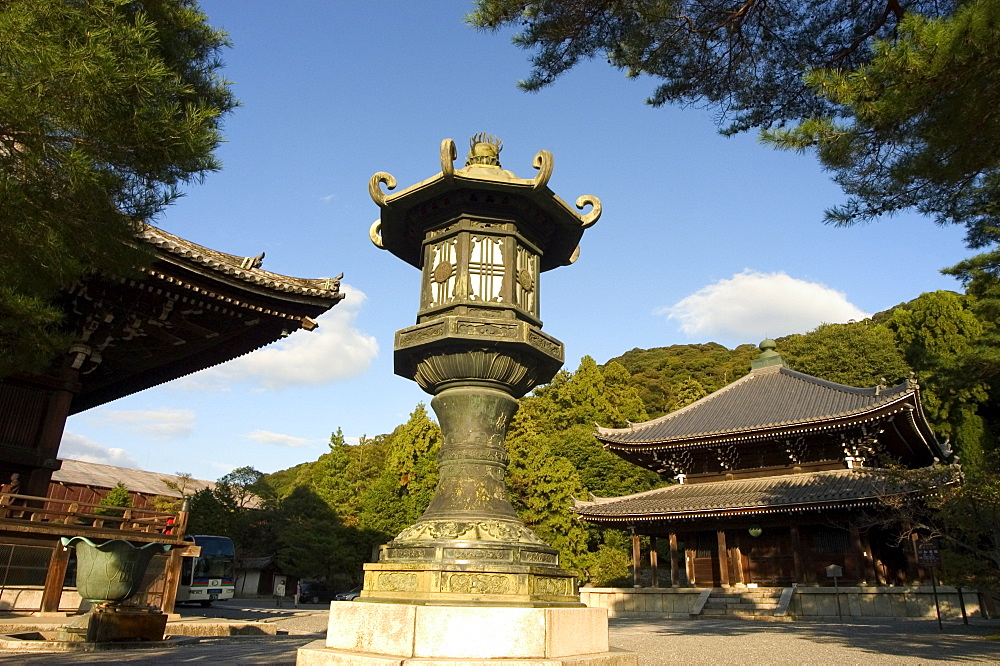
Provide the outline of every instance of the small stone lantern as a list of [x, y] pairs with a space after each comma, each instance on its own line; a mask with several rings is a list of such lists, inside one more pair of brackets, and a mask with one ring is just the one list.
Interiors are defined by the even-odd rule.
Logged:
[[386, 195], [381, 186], [395, 189], [395, 178], [382, 171], [372, 177], [369, 189], [382, 214], [370, 231], [372, 242], [422, 271], [421, 294], [416, 324], [395, 333], [395, 373], [413, 380], [434, 397], [431, 403], [442, 427], [443, 443], [439, 456], [440, 478], [436, 492], [424, 516], [381, 549], [379, 562], [367, 565], [362, 600], [418, 604], [546, 606], [580, 606], [574, 576], [559, 567], [558, 554], [520, 521], [508, 499], [504, 479], [508, 459], [503, 443], [519, 397], [552, 378], [564, 362], [563, 344], [540, 330], [539, 285], [541, 273], [576, 261], [583, 231], [597, 221], [602, 210], [597, 197], [581, 196], [573, 209], [547, 187], [553, 164], [550, 152], [540, 151], [532, 163], [539, 173], [532, 179], [522, 179], [500, 166], [501, 141], [490, 135], [474, 135], [465, 168], [455, 170], [456, 148], [451, 138], [441, 143], [441, 173], [396, 194]]

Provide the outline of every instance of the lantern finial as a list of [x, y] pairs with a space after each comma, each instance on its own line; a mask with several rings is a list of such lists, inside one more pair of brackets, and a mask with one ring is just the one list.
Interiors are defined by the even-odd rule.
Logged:
[[484, 132], [476, 134], [470, 138], [470, 150], [465, 167], [475, 166], [484, 167], [500, 168], [499, 154], [504, 144], [495, 136]]

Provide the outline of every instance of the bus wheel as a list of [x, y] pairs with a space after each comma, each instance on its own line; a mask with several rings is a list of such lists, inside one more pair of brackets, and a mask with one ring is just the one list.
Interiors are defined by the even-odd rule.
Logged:
[[199, 605], [203, 608], [207, 608], [211, 607], [212, 603], [212, 601], [208, 600], [210, 601], [201, 601]]

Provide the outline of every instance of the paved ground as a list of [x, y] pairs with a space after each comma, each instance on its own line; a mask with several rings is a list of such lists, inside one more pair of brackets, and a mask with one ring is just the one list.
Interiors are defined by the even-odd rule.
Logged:
[[[611, 619], [611, 645], [640, 654], [640, 666], [667, 664], [865, 664], [1000, 663], [1000, 641], [987, 640], [985, 636], [1000, 632], [1000, 622], [978, 622], [969, 627], [955, 622], [946, 623], [942, 633], [934, 621], [852, 624], [830, 624], [810, 622], [789, 623], [713, 620], [652, 622], [636, 620]], [[326, 605], [275, 608], [272, 602], [226, 601], [211, 610], [194, 607], [180, 610], [183, 615], [272, 622], [289, 634], [272, 637], [245, 636], [202, 639], [196, 644], [164, 649], [117, 652], [28, 655], [0, 651], [0, 663], [39, 665], [124, 662], [130, 664], [294, 664], [296, 648], [323, 636], [326, 628]]]

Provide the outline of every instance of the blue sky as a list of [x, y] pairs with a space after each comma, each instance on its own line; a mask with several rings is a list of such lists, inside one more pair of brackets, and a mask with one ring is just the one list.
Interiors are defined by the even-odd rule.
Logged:
[[262, 352], [74, 416], [67, 425], [61, 456], [214, 479], [243, 464], [270, 472], [317, 458], [338, 426], [349, 439], [391, 431], [428, 397], [414, 383], [392, 375], [392, 333], [415, 322], [419, 272], [369, 243], [368, 229], [379, 213], [366, 191], [369, 177], [382, 169], [396, 176], [400, 189], [438, 173], [440, 140], [453, 137], [463, 158], [471, 135], [485, 130], [503, 139], [502, 167], [530, 178], [532, 157], [542, 148], [552, 151], [556, 163], [549, 187], [568, 202], [585, 193], [600, 197], [605, 211], [600, 221], [585, 234], [578, 263], [543, 275], [540, 291], [544, 330], [565, 342], [569, 370], [588, 354], [601, 363], [630, 349], [715, 340], [730, 347], [881, 311], [929, 290], [959, 288], [938, 270], [967, 256], [960, 229], [940, 227], [910, 214], [857, 228], [839, 229], [821, 224], [823, 210], [844, 198], [812, 156], [780, 153], [759, 145], [754, 136], [720, 137], [711, 109], [652, 108], [643, 103], [655, 84], [650, 79], [629, 80], [600, 60], [582, 65], [539, 94], [523, 93], [515, 84], [529, 72], [528, 53], [510, 45], [510, 34], [482, 34], [463, 24], [467, 2], [257, 2], [214, 0], [201, 2], [212, 24], [228, 31], [234, 46], [225, 53], [225, 72], [242, 104], [225, 122], [224, 169], [194, 187], [154, 223], [200, 244], [245, 257], [266, 251], [265, 269], [299, 277], [343, 276], [347, 296], [312, 333], [300, 332]]

